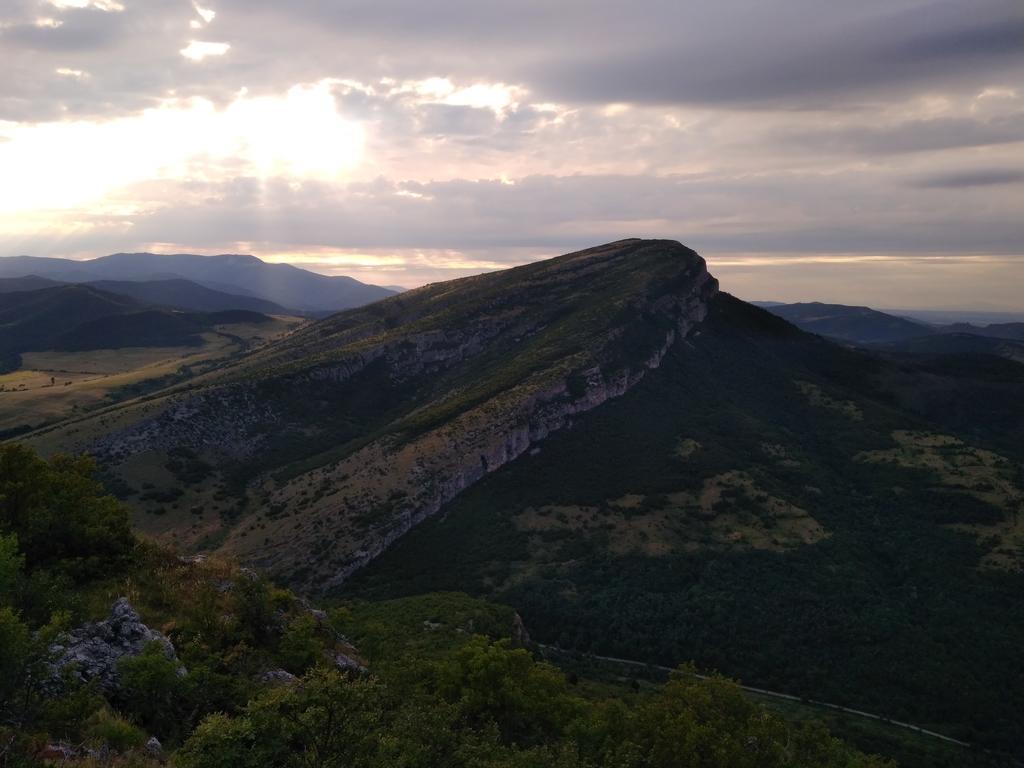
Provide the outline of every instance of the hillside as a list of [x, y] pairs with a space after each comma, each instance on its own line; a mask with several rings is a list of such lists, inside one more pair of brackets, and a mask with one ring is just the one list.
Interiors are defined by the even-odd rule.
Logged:
[[253, 256], [241, 255], [202, 256], [185, 254], [120, 253], [85, 261], [24, 256], [0, 258], [0, 277], [19, 277], [33, 275], [64, 282], [189, 280], [218, 291], [255, 297], [295, 310], [314, 312], [336, 311], [369, 303], [393, 294], [391, 290], [365, 284], [347, 276], [328, 276], [303, 270], [290, 265], [267, 263]]
[[200, 334], [222, 324], [267, 322], [268, 318], [256, 312], [237, 310], [206, 313], [185, 313], [152, 308], [129, 297], [85, 285], [72, 284], [27, 291], [5, 293], [0, 304], [0, 355], [41, 350], [75, 351], [132, 347], [161, 347], [194, 346], [201, 343]]
[[943, 332], [950, 333], [962, 333], [980, 335], [988, 337], [1024, 341], [1024, 322], [1010, 322], [1006, 323], [993, 323], [985, 325], [975, 325], [968, 323], [958, 323], [942, 327]]
[[862, 344], [898, 341], [904, 339], [925, 336], [933, 331], [928, 325], [861, 306], [851, 306], [810, 302], [811, 303], [774, 304], [763, 307], [770, 312], [785, 319], [805, 331], [827, 337]]
[[1014, 335], [995, 336], [981, 335], [977, 332], [956, 332], [944, 330], [933, 335], [917, 337], [876, 345], [882, 351], [914, 356], [947, 357], [967, 355], [975, 359], [981, 356], [993, 356], [1024, 363], [1024, 340], [1017, 339]]
[[243, 310], [271, 315], [276, 314], [282, 315], [294, 313], [276, 303], [253, 296], [227, 293], [211, 289], [188, 280], [177, 279], [145, 281], [112, 280], [87, 283], [96, 289], [129, 297], [141, 303], [194, 312], [218, 312], [230, 310]]
[[19, 292], [30, 291], [59, 286], [60, 282], [32, 275], [27, 275], [23, 277], [18, 277], [0, 278], [0, 294], [15, 293]]
[[[776, 302], [755, 302], [759, 306], [808, 332], [834, 339], [865, 346], [876, 346], [915, 353], [919, 350], [933, 352], [944, 349], [950, 352], [965, 351], [970, 342], [967, 336], [1024, 341], [1024, 323], [1016, 322], [977, 324], [966, 322], [944, 323], [925, 323], [906, 316], [896, 315], [866, 307], [830, 304], [816, 302], [787, 304]], [[982, 340], [976, 343], [978, 353], [988, 353]], [[959, 337], [959, 340], [938, 338], [942, 336]], [[1002, 354], [998, 350], [990, 354]]]
[[81, 325], [100, 318], [121, 315], [144, 309], [143, 305], [129, 298], [102, 291], [87, 286], [62, 285], [54, 287], [7, 293], [0, 302], [0, 353], [21, 352], [36, 349], [51, 349], [58, 338]]
[[202, 343], [201, 334], [221, 326], [237, 324], [265, 324], [271, 322], [270, 318], [260, 313], [243, 310], [232, 310], [204, 313], [187, 313], [158, 310], [145, 310], [124, 315], [108, 315], [81, 324], [53, 340], [52, 349], [62, 351], [78, 351], [135, 347], [167, 347], [196, 346]]
[[[602, 407], [573, 429], [548, 438], [541, 449], [481, 481], [346, 584], [343, 595], [380, 597], [456, 588], [511, 603], [535, 629], [536, 639], [576, 650], [670, 665], [687, 658], [763, 687], [830, 700], [916, 722], [970, 741], [1018, 748], [1011, 713], [1024, 709], [1024, 691], [1016, 649], [1024, 639], [1024, 616], [1014, 595], [1022, 587], [1019, 512], [1024, 495], [1019, 451], [1000, 456], [959, 441], [935, 424], [949, 412], [978, 428], [988, 414], [993, 429], [1005, 417], [1009, 435], [1020, 427], [1024, 370], [998, 404], [973, 397], [969, 382], [959, 381], [957, 401], [918, 414], [892, 406], [897, 376], [885, 361], [817, 342], [759, 311], [720, 294], [699, 334], [668, 353], [662, 365], [627, 395]], [[935, 376], [901, 369], [899, 386]]]
[[[702, 317], [715, 286], [698, 255], [672, 242], [628, 241], [501, 273], [430, 286], [322, 322], [192, 385], [188, 392], [147, 401], [115, 416], [125, 427], [87, 442], [97, 426], [96, 420], [41, 439], [92, 448], [131, 485], [134, 466], [166, 463], [167, 451], [186, 445], [218, 470], [202, 487], [185, 488], [182, 503], [225, 513], [209, 515], [190, 531], [174, 531], [187, 538], [228, 537], [223, 546], [267, 567], [288, 569], [296, 579], [321, 586], [345, 576], [481, 476], [529, 450], [533, 443], [637, 383], [675, 340]], [[267, 521], [257, 538], [231, 521], [250, 506], [285, 510], [297, 503], [307, 512], [301, 524], [282, 518]], [[261, 488], [250, 481], [271, 472], [277, 481]], [[158, 475], [163, 487], [177, 486], [174, 475]]]
[[1024, 671], [1017, 651], [1024, 639], [1022, 561], [1020, 428], [1024, 428], [1024, 378], [1011, 362], [998, 371], [845, 349], [720, 292], [699, 255], [675, 242], [628, 240], [497, 273], [428, 286], [313, 324], [234, 363], [160, 393], [31, 435], [41, 450], [90, 449], [132, 509], [137, 528], [178, 546], [230, 553], [309, 592], [379, 598], [448, 588], [496, 598], [517, 607], [540, 640], [561, 646], [672, 666], [690, 660], [765, 687], [873, 711], [999, 750], [1017, 749], [1015, 725], [1024, 713]]
[[0, 759], [5, 766], [73, 765], [154, 766], [169, 764], [183, 768], [341, 766], [352, 768], [483, 768], [531, 766], [654, 768], [668, 752], [701, 768], [892, 768], [886, 760], [864, 756], [831, 736], [820, 723], [790, 722], [747, 698], [734, 683], [719, 677], [700, 679], [684, 666], [665, 684], [609, 685], [567, 675], [532, 654], [529, 636], [511, 609], [451, 593], [323, 610], [230, 561], [181, 557], [140, 540], [130, 532], [126, 512], [93, 481], [88, 460], [63, 457], [47, 464], [20, 446], [0, 445]]

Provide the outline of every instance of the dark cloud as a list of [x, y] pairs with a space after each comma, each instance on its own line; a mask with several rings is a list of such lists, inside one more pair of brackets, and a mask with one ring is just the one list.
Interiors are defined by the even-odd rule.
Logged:
[[[525, 0], [515, 3], [444, 0], [427, 3], [418, 0], [325, 2], [321, 0], [209, 0], [218, 15], [210, 26], [193, 31], [188, 22], [199, 19], [189, 3], [166, 0], [130, 0], [122, 12], [54, 8], [43, 3], [16, 3], [0, 12], [0, 40], [9, 74], [0, 84], [0, 118], [25, 118], [28, 99], [42, 118], [71, 110], [88, 114], [132, 109], [168, 91], [223, 100], [245, 85], [254, 91], [279, 91], [295, 83], [333, 77], [373, 80], [380, 77], [417, 78], [435, 75], [523, 84], [539, 98], [574, 103], [627, 101], [637, 103], [727, 105], [785, 108], [836, 107], [854, 98], [869, 101], [938, 83], [964, 88], [1024, 78], [1024, 12], [1018, 0], [874, 0], [823, 7], [817, 0], [640, 1], [628, 4], [585, 0]], [[92, 111], [88, 99], [70, 100], [57, 84], [52, 71], [62, 65], [90, 71], [94, 81]], [[191, 38], [225, 41], [233, 47], [224, 59], [189, 63], [176, 53]], [[61, 20], [59, 28], [34, 26], [40, 14]]]
[[1024, 184], [1024, 170], [1004, 169], [978, 169], [953, 173], [935, 175], [921, 180], [916, 183], [919, 187], [952, 189], [996, 186], [1018, 184]]
[[927, 119], [912, 119], [889, 125], [858, 125], [804, 128], [778, 138], [785, 144], [804, 149], [811, 147], [822, 150], [880, 155], [941, 150], [966, 147], [982, 147], [1020, 142], [1024, 142], [1024, 112], [986, 118], [950, 116]]

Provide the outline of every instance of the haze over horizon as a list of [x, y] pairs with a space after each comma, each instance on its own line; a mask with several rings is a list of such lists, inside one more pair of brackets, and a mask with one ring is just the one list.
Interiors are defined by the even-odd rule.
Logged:
[[0, 12], [0, 49], [8, 75], [0, 85], [0, 254], [89, 258], [121, 251], [241, 253], [383, 285], [414, 285], [496, 269], [626, 237], [676, 238], [703, 254], [725, 289], [746, 298], [835, 302], [906, 308], [1024, 310], [1024, 159], [1024, 7], [1014, 0], [865, 2], [822, 9], [808, 0], [609, 4], [525, 2], [515, 9], [457, 0], [426, 5], [220, 0], [206, 4], [144, 0], [12, 0]]

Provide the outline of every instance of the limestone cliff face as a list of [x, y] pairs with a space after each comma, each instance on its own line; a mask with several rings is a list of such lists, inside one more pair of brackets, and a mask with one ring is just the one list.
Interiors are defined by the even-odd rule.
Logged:
[[[602, 404], [629, 391], [702, 321], [718, 286], [697, 254], [671, 241], [624, 241], [511, 270], [426, 287], [362, 309], [335, 316], [213, 378], [206, 386], [169, 396], [151, 415], [104, 436], [92, 447], [112, 467], [137, 454], [188, 446], [215, 462], [260, 466], [250, 486], [250, 509], [278, 511], [261, 519], [258, 535], [249, 535], [244, 524], [228, 530], [223, 546], [252, 562], [321, 589], [338, 584], [422, 520], [437, 513], [456, 495]], [[296, 472], [274, 458], [288, 439], [287, 448], [302, 468]]]

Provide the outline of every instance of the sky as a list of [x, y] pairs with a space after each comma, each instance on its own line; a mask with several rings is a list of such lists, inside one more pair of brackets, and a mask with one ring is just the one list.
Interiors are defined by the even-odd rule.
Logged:
[[1024, 310], [1024, 2], [1020, 0], [630, 0], [430, 0], [2, 0], [0, 11], [0, 254], [89, 258], [122, 251], [244, 253], [371, 282], [406, 287], [510, 266], [625, 237], [678, 239], [703, 254], [724, 288], [747, 299], [816, 300], [910, 308]]

